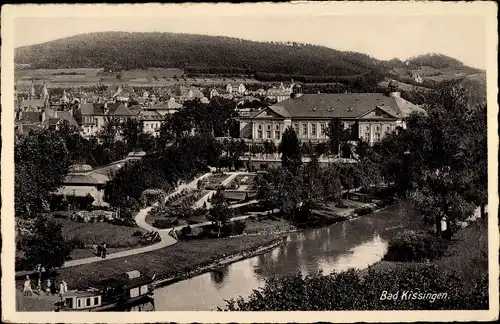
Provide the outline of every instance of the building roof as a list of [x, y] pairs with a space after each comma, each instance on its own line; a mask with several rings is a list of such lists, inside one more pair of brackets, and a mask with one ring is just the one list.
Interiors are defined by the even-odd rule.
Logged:
[[182, 104], [179, 103], [174, 100], [168, 100], [168, 101], [160, 103], [149, 108], [159, 110], [169, 110], [180, 109], [183, 107]]
[[162, 115], [155, 110], [143, 110], [145, 111], [141, 111], [140, 116], [141, 120], [159, 120], [163, 119], [163, 115]]
[[76, 165], [71, 165], [69, 168], [69, 173], [87, 172], [92, 171], [92, 167], [89, 165], [84, 165], [74, 164]]
[[109, 106], [108, 105], [109, 112], [108, 110], [108, 115], [121, 116], [134, 116], [138, 114], [138, 111], [133, 111], [127, 107], [122, 103], [114, 103]]
[[72, 173], [67, 175], [63, 183], [66, 185], [72, 185], [76, 184], [85, 185], [95, 185], [104, 184], [109, 181], [108, 177], [102, 174], [94, 172], [90, 172], [92, 173]]
[[42, 112], [38, 112], [26, 111], [27, 112], [22, 112], [20, 115], [19, 121], [24, 122], [37, 123], [41, 123], [42, 121]]
[[20, 104], [20, 108], [23, 110], [29, 108], [41, 108], [45, 106], [45, 101], [42, 99], [23, 99]]
[[82, 116], [97, 115], [104, 115], [104, 104], [94, 103], [83, 103], [81, 106], [81, 112]]
[[[403, 118], [413, 111], [421, 111], [422, 109], [415, 105], [399, 97], [390, 97], [380, 93], [350, 93], [328, 94], [305, 94], [297, 98], [290, 98], [266, 108], [282, 117], [301, 118], [358, 118], [363, 116], [378, 108], [393, 118]], [[257, 118], [262, 111], [252, 115]]]
[[70, 111], [56, 111], [56, 118], [62, 120], [68, 121], [68, 123], [72, 126], [78, 127], [79, 126], [76, 120], [73, 116]]

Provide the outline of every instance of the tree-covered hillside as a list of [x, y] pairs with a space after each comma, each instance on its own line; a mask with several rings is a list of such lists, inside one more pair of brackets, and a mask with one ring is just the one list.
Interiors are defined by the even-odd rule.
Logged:
[[104, 67], [116, 64], [126, 69], [156, 67], [187, 68], [186, 73], [253, 73], [257, 72], [291, 74], [318, 76], [347, 76], [365, 73], [380, 62], [368, 55], [352, 52], [343, 52], [320, 46], [295, 43], [258, 42], [226, 37], [183, 34], [161, 33], [102, 32], [78, 35], [41, 44], [17, 48], [15, 52], [16, 63], [29, 64], [34, 68]]

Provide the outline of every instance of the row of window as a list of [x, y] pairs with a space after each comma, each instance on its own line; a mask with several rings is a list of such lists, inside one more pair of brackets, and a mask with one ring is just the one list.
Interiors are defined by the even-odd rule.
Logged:
[[[81, 306], [83, 305], [83, 300], [82, 298], [78, 298], [77, 301], [77, 308], [95, 306], [100, 305], [99, 298], [100, 297], [94, 297], [92, 298], [86, 298], [85, 301], [85, 306]], [[92, 301], [93, 299], [93, 303], [92, 305]]]

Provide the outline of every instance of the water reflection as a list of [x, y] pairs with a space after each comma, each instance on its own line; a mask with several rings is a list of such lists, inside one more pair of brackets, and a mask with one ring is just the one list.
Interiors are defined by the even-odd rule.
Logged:
[[215, 269], [210, 272], [210, 277], [216, 288], [219, 288], [223, 286], [224, 280], [228, 275], [229, 273], [229, 269], [227, 265], [226, 267], [222, 267]]
[[343, 271], [349, 268], [355, 268], [362, 269], [380, 260], [384, 255], [387, 248], [387, 241], [403, 228], [420, 223], [420, 215], [407, 204], [402, 204], [379, 212], [349, 221], [336, 224], [329, 227], [298, 232], [290, 234], [285, 245], [280, 246], [267, 253], [223, 267], [211, 272], [159, 289], [155, 292], [156, 310], [211, 310], [225, 306], [224, 299], [234, 298], [238, 296], [248, 296], [253, 290], [263, 285], [265, 280], [273, 276], [281, 276], [299, 270], [304, 274], [312, 274], [321, 271], [326, 274], [334, 271]]

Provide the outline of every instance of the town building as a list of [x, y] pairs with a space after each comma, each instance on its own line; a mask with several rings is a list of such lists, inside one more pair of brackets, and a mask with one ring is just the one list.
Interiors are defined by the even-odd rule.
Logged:
[[293, 127], [301, 141], [320, 142], [328, 140], [326, 132], [330, 120], [338, 118], [343, 122], [344, 128], [349, 130], [354, 138], [362, 138], [372, 144], [379, 141], [387, 134], [395, 130], [397, 126], [403, 126], [403, 119], [415, 111], [424, 111], [421, 108], [401, 98], [396, 81], [391, 81], [387, 93], [369, 93], [303, 94], [300, 85], [295, 85], [289, 98], [278, 103], [267, 107], [250, 116], [240, 116], [240, 137], [253, 142], [261, 142], [267, 140], [279, 142], [284, 131], [289, 126]]
[[246, 90], [246, 88], [244, 84], [233, 84], [229, 83], [226, 87], [226, 93], [229, 94], [235, 95], [236, 94], [242, 95], [245, 94]]
[[279, 87], [274, 87], [267, 90], [266, 94], [266, 98], [271, 99], [269, 100], [274, 100], [279, 103], [280, 102], [285, 100], [289, 98], [292, 93], [292, 90], [294, 85], [293, 80], [292, 82], [289, 86], [285, 87], [282, 81]]
[[140, 113], [140, 115], [139, 119], [142, 123], [143, 127], [143, 131], [144, 133], [148, 133], [156, 137], [157, 136], [159, 135], [162, 121], [165, 117], [158, 112], [159, 111], [153, 110], [145, 110]]

